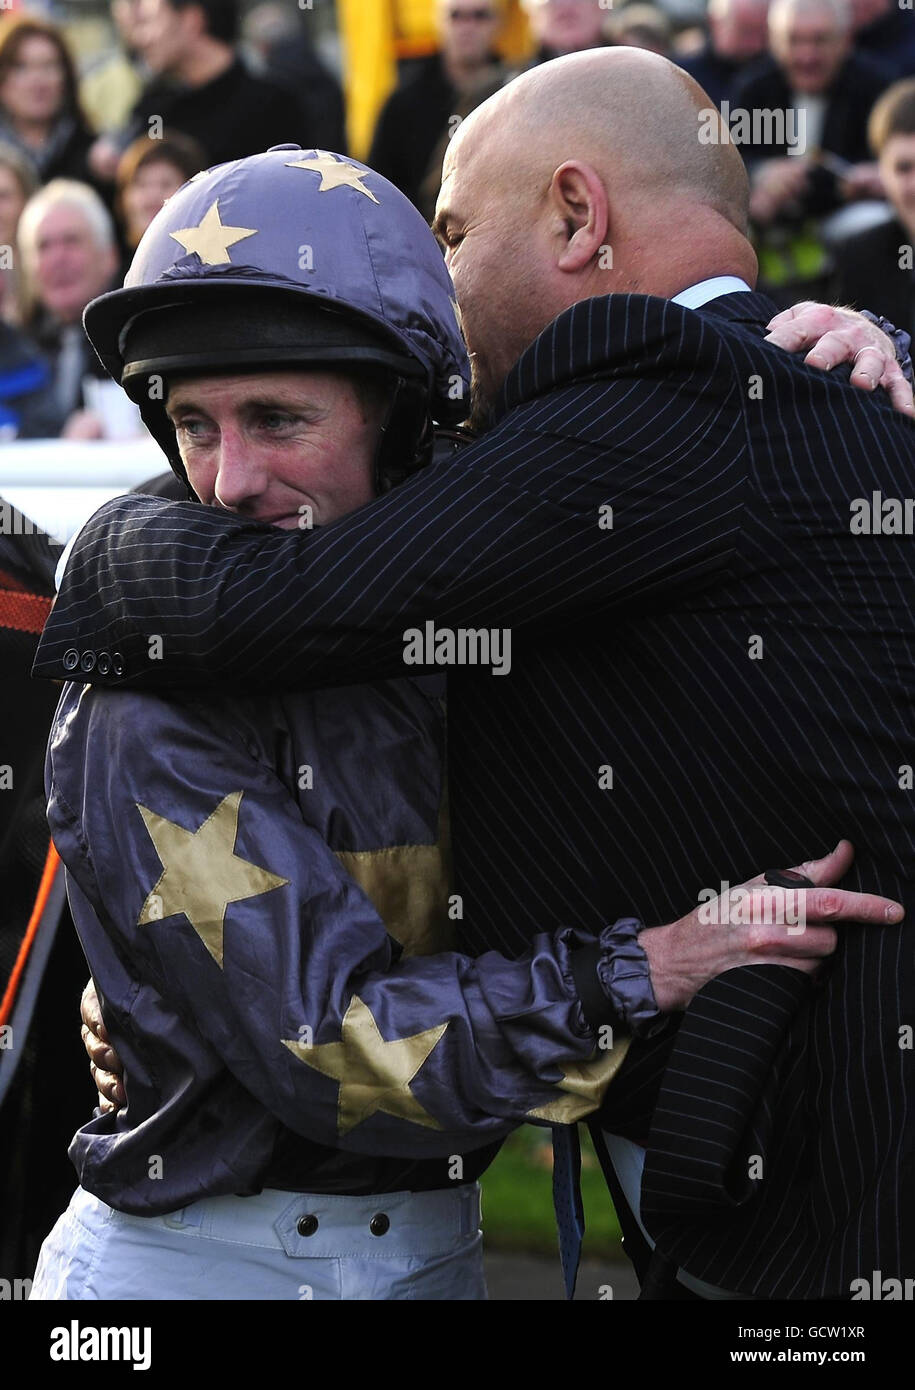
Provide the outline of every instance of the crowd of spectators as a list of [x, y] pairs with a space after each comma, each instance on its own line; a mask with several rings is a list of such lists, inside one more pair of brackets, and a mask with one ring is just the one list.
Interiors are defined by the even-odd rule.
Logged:
[[[305, 15], [277, 2], [244, 7], [233, 0], [113, 0], [110, 44], [79, 71], [65, 32], [25, 2], [17, 13], [0, 16], [0, 437], [101, 438], [134, 426], [110, 396], [80, 327], [88, 299], [120, 281], [146, 226], [167, 197], [199, 169], [283, 142], [346, 151], [345, 114], [340, 82], [316, 54]], [[763, 287], [781, 304], [808, 295], [840, 298], [881, 312], [909, 330], [915, 325], [911, 242], [915, 215], [915, 12], [894, 0], [711, 0], [701, 23], [676, 0], [610, 6], [603, 0], [522, 0], [533, 36], [533, 64], [594, 45], [626, 43], [664, 53], [698, 81], [721, 114], [720, 138], [733, 138], [744, 154], [751, 182], [751, 216]], [[431, 219], [446, 142], [464, 115], [519, 71], [500, 60], [498, 40], [506, 15], [505, 0], [436, 0], [439, 50], [402, 64], [399, 82], [379, 113], [367, 162], [398, 185]]]
[[343, 102], [339, 84], [310, 48], [306, 31], [282, 5], [264, 4], [246, 14], [247, 43], [242, 51], [241, 7], [232, 0], [118, 0], [110, 7], [116, 34], [111, 50], [81, 79], [64, 32], [29, 7], [0, 17], [0, 438], [62, 437], [72, 439], [119, 437], [140, 423], [112, 393], [81, 329], [82, 312], [91, 298], [120, 283], [144, 230], [167, 198], [199, 170], [285, 142], [344, 149]]

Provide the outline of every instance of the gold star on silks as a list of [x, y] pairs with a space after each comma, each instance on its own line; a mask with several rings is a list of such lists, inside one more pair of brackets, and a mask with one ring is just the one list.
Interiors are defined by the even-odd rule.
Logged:
[[255, 234], [259, 230], [222, 224], [216, 198], [197, 226], [184, 228], [168, 234], [180, 243], [189, 254], [196, 253], [203, 264], [212, 265], [232, 263], [227, 249], [237, 242]]
[[557, 1089], [566, 1093], [555, 1100], [527, 1112], [527, 1118], [544, 1120], [552, 1123], [571, 1124], [598, 1108], [609, 1083], [622, 1064], [629, 1046], [629, 1038], [624, 1038], [610, 1048], [602, 1050], [597, 1058], [581, 1063], [571, 1063], [564, 1068], [562, 1079], [556, 1084]]
[[138, 919], [139, 927], [179, 913], [184, 914], [218, 965], [222, 968], [224, 920], [228, 904], [260, 895], [287, 884], [288, 880], [236, 855], [234, 851], [242, 791], [228, 794], [196, 831], [191, 831], [136, 803], [164, 870], [147, 897]]
[[317, 1045], [282, 1038], [283, 1043], [305, 1064], [340, 1083], [338, 1106], [338, 1130], [341, 1137], [377, 1111], [433, 1129], [442, 1129], [441, 1125], [425, 1111], [409, 1088], [411, 1083], [448, 1027], [446, 1022], [405, 1038], [387, 1041], [382, 1038], [370, 1009], [357, 995], [353, 995], [342, 1022], [340, 1042]]
[[339, 187], [351, 187], [362, 193], [377, 204], [380, 200], [361, 181], [367, 177], [367, 171], [361, 170], [346, 161], [336, 159], [329, 153], [316, 151], [316, 158], [287, 162], [286, 167], [309, 170], [321, 174], [321, 182], [317, 192], [330, 191]]

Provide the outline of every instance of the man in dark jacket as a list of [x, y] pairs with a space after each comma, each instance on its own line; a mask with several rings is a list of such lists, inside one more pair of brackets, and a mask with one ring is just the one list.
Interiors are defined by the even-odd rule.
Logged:
[[[830, 213], [854, 197], [881, 197], [879, 180], [868, 162], [867, 120], [874, 102], [887, 85], [891, 76], [874, 62], [851, 51], [851, 16], [847, 0], [774, 0], [769, 12], [771, 57], [746, 71], [734, 86], [733, 107], [750, 115], [749, 137], [736, 134], [751, 173], [751, 214], [756, 223]], [[761, 112], [781, 114], [781, 126], [761, 118]]]
[[138, 36], [140, 55], [153, 76], [135, 105], [129, 125], [115, 143], [102, 136], [93, 152], [93, 169], [112, 178], [119, 154], [136, 138], [172, 128], [196, 139], [206, 151], [211, 165], [242, 157], [281, 143], [308, 137], [301, 129], [303, 116], [295, 97], [279, 85], [249, 73], [237, 51], [238, 13], [237, 0], [143, 0]]
[[401, 189], [416, 206], [420, 206], [420, 190], [437, 146], [445, 133], [452, 134], [457, 124], [457, 106], [471, 95], [474, 87], [489, 80], [500, 62], [492, 50], [501, 23], [500, 0], [438, 0], [437, 14], [441, 44], [440, 52], [418, 62], [386, 101], [379, 115], [367, 163]]
[[709, 34], [707, 41], [697, 53], [677, 58], [679, 65], [693, 77], [719, 108], [723, 100], [731, 98], [734, 84], [746, 69], [765, 52], [768, 38], [766, 20], [768, 0], [709, 0], [707, 19]]
[[876, 61], [896, 78], [903, 78], [915, 74], [915, 12], [894, 0], [851, 0], [855, 27], [855, 47], [858, 52]]

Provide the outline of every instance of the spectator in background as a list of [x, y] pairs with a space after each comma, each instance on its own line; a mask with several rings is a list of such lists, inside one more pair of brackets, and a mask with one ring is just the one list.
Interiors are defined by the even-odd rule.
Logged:
[[878, 160], [880, 173], [894, 216], [883, 223], [843, 240], [836, 248], [836, 275], [833, 287], [834, 296], [843, 302], [865, 304], [873, 311], [893, 318], [894, 323], [915, 335], [915, 271], [913, 267], [913, 245], [915, 241], [915, 79], [895, 83], [877, 102], [870, 116], [868, 131], [871, 147]]
[[37, 182], [31, 165], [15, 147], [0, 143], [0, 320], [16, 325], [22, 321], [21, 279], [17, 262], [16, 248], [18, 223], [25, 204], [37, 187]]
[[141, 0], [113, 0], [109, 10], [120, 42], [112, 49], [106, 49], [83, 75], [80, 84], [80, 95], [83, 107], [97, 132], [116, 132], [125, 126], [143, 88], [138, 47]]
[[901, 78], [915, 74], [915, 12], [910, 8], [903, 8], [902, 0], [851, 0], [856, 50], [878, 62], [894, 77]]
[[670, 56], [671, 40], [671, 26], [667, 15], [655, 5], [637, 2], [628, 4], [609, 15], [605, 31], [607, 38], [615, 44], [640, 48], [666, 56]]
[[269, 79], [293, 92], [302, 108], [301, 128], [305, 133], [304, 143], [312, 147], [343, 153], [346, 147], [344, 98], [340, 84], [317, 55], [303, 20], [303, 10], [276, 3], [261, 3], [250, 10], [243, 23], [243, 36], [258, 65], [258, 70]]
[[449, 119], [458, 114], [458, 104], [472, 96], [474, 89], [486, 85], [488, 95], [499, 72], [499, 60], [493, 49], [502, 21], [501, 0], [438, 0], [436, 13], [441, 50], [419, 63], [405, 82], [388, 97], [379, 115], [367, 163], [392, 182], [419, 207], [421, 186], [442, 136], [449, 134]]
[[605, 41], [604, 27], [610, 9], [600, 4], [600, 0], [522, 0], [537, 46], [536, 62], [543, 62], [575, 52], [603, 45]]
[[92, 150], [92, 168], [98, 176], [113, 180], [121, 153], [137, 138], [154, 132], [150, 122], [157, 117], [165, 128], [180, 131], [198, 141], [206, 152], [208, 166], [262, 151], [275, 144], [303, 141], [302, 118], [296, 98], [274, 83], [251, 75], [237, 52], [239, 17], [237, 0], [141, 0], [134, 42], [152, 77], [134, 107], [129, 124], [116, 139], [101, 137]]
[[42, 184], [59, 177], [87, 180], [90, 176], [87, 158], [93, 137], [79, 106], [75, 66], [62, 37], [54, 26], [31, 16], [0, 17], [0, 140], [13, 146], [31, 165]]
[[142, 136], [127, 148], [119, 162], [116, 175], [115, 213], [120, 222], [124, 245], [131, 259], [144, 232], [165, 201], [207, 163], [204, 151], [197, 142], [179, 133], [167, 133], [161, 140]]
[[[794, 114], [772, 141], [773, 125], [760, 121], [753, 140], [742, 147], [751, 175], [751, 217], [757, 225], [812, 216], [821, 217], [858, 198], [883, 196], [877, 168], [868, 160], [867, 120], [874, 102], [887, 85], [886, 75], [871, 60], [852, 53], [851, 11], [847, 0], [773, 0], [768, 18], [771, 55], [735, 82], [733, 106], [751, 112], [765, 110]], [[793, 143], [797, 153], [788, 154]]]
[[18, 438], [40, 438], [56, 435], [59, 423], [50, 387], [51, 377], [48, 365], [25, 335], [12, 325], [0, 319], [0, 442]]
[[19, 238], [26, 306], [25, 330], [43, 354], [51, 369], [50, 393], [54, 418], [49, 433], [69, 438], [98, 438], [104, 435], [102, 420], [87, 408], [86, 377], [104, 380], [106, 375], [87, 340], [82, 325], [82, 313], [88, 302], [113, 285], [119, 267], [113, 220], [98, 194], [84, 183], [61, 179], [50, 182], [28, 201], [20, 219]]
[[767, 19], [769, 0], [709, 0], [707, 15], [708, 35], [706, 43], [697, 53], [677, 59], [679, 65], [695, 79], [719, 109], [723, 100], [730, 99], [734, 82], [749, 64], [766, 54], [768, 42]]

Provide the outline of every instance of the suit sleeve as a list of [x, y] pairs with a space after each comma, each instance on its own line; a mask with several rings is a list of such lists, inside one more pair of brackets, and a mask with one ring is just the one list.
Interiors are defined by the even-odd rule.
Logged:
[[[405, 674], [405, 651], [414, 634], [433, 628], [507, 630], [517, 644], [709, 581], [733, 553], [743, 500], [745, 435], [733, 397], [744, 389], [719, 355], [715, 332], [698, 316], [673, 305], [655, 325], [652, 352], [634, 369], [623, 352], [616, 377], [552, 393], [511, 413], [485, 439], [337, 523], [310, 531], [285, 532], [191, 503], [174, 505], [139, 497], [115, 499], [96, 513], [79, 535], [33, 669], [37, 675], [154, 687], [206, 685], [216, 680], [241, 691], [314, 687]], [[79, 667], [88, 651], [89, 675]]]
[[288, 787], [244, 745], [176, 701], [70, 686], [62, 699], [49, 746], [49, 821], [60, 856], [82, 892], [74, 897], [74, 913], [90, 966], [99, 932], [108, 938], [134, 978], [150, 982], [165, 1002], [212, 1046], [239, 1081], [289, 1128], [323, 1144], [370, 1154], [440, 1158], [499, 1139], [524, 1120], [567, 1121], [596, 1107], [625, 1050], [625, 1041], [603, 1048], [583, 1017], [571, 972], [570, 952], [589, 938], [571, 929], [538, 937], [529, 955], [515, 962], [491, 952], [476, 961], [455, 953], [402, 959], [374, 907], [313, 828], [306, 824]]

